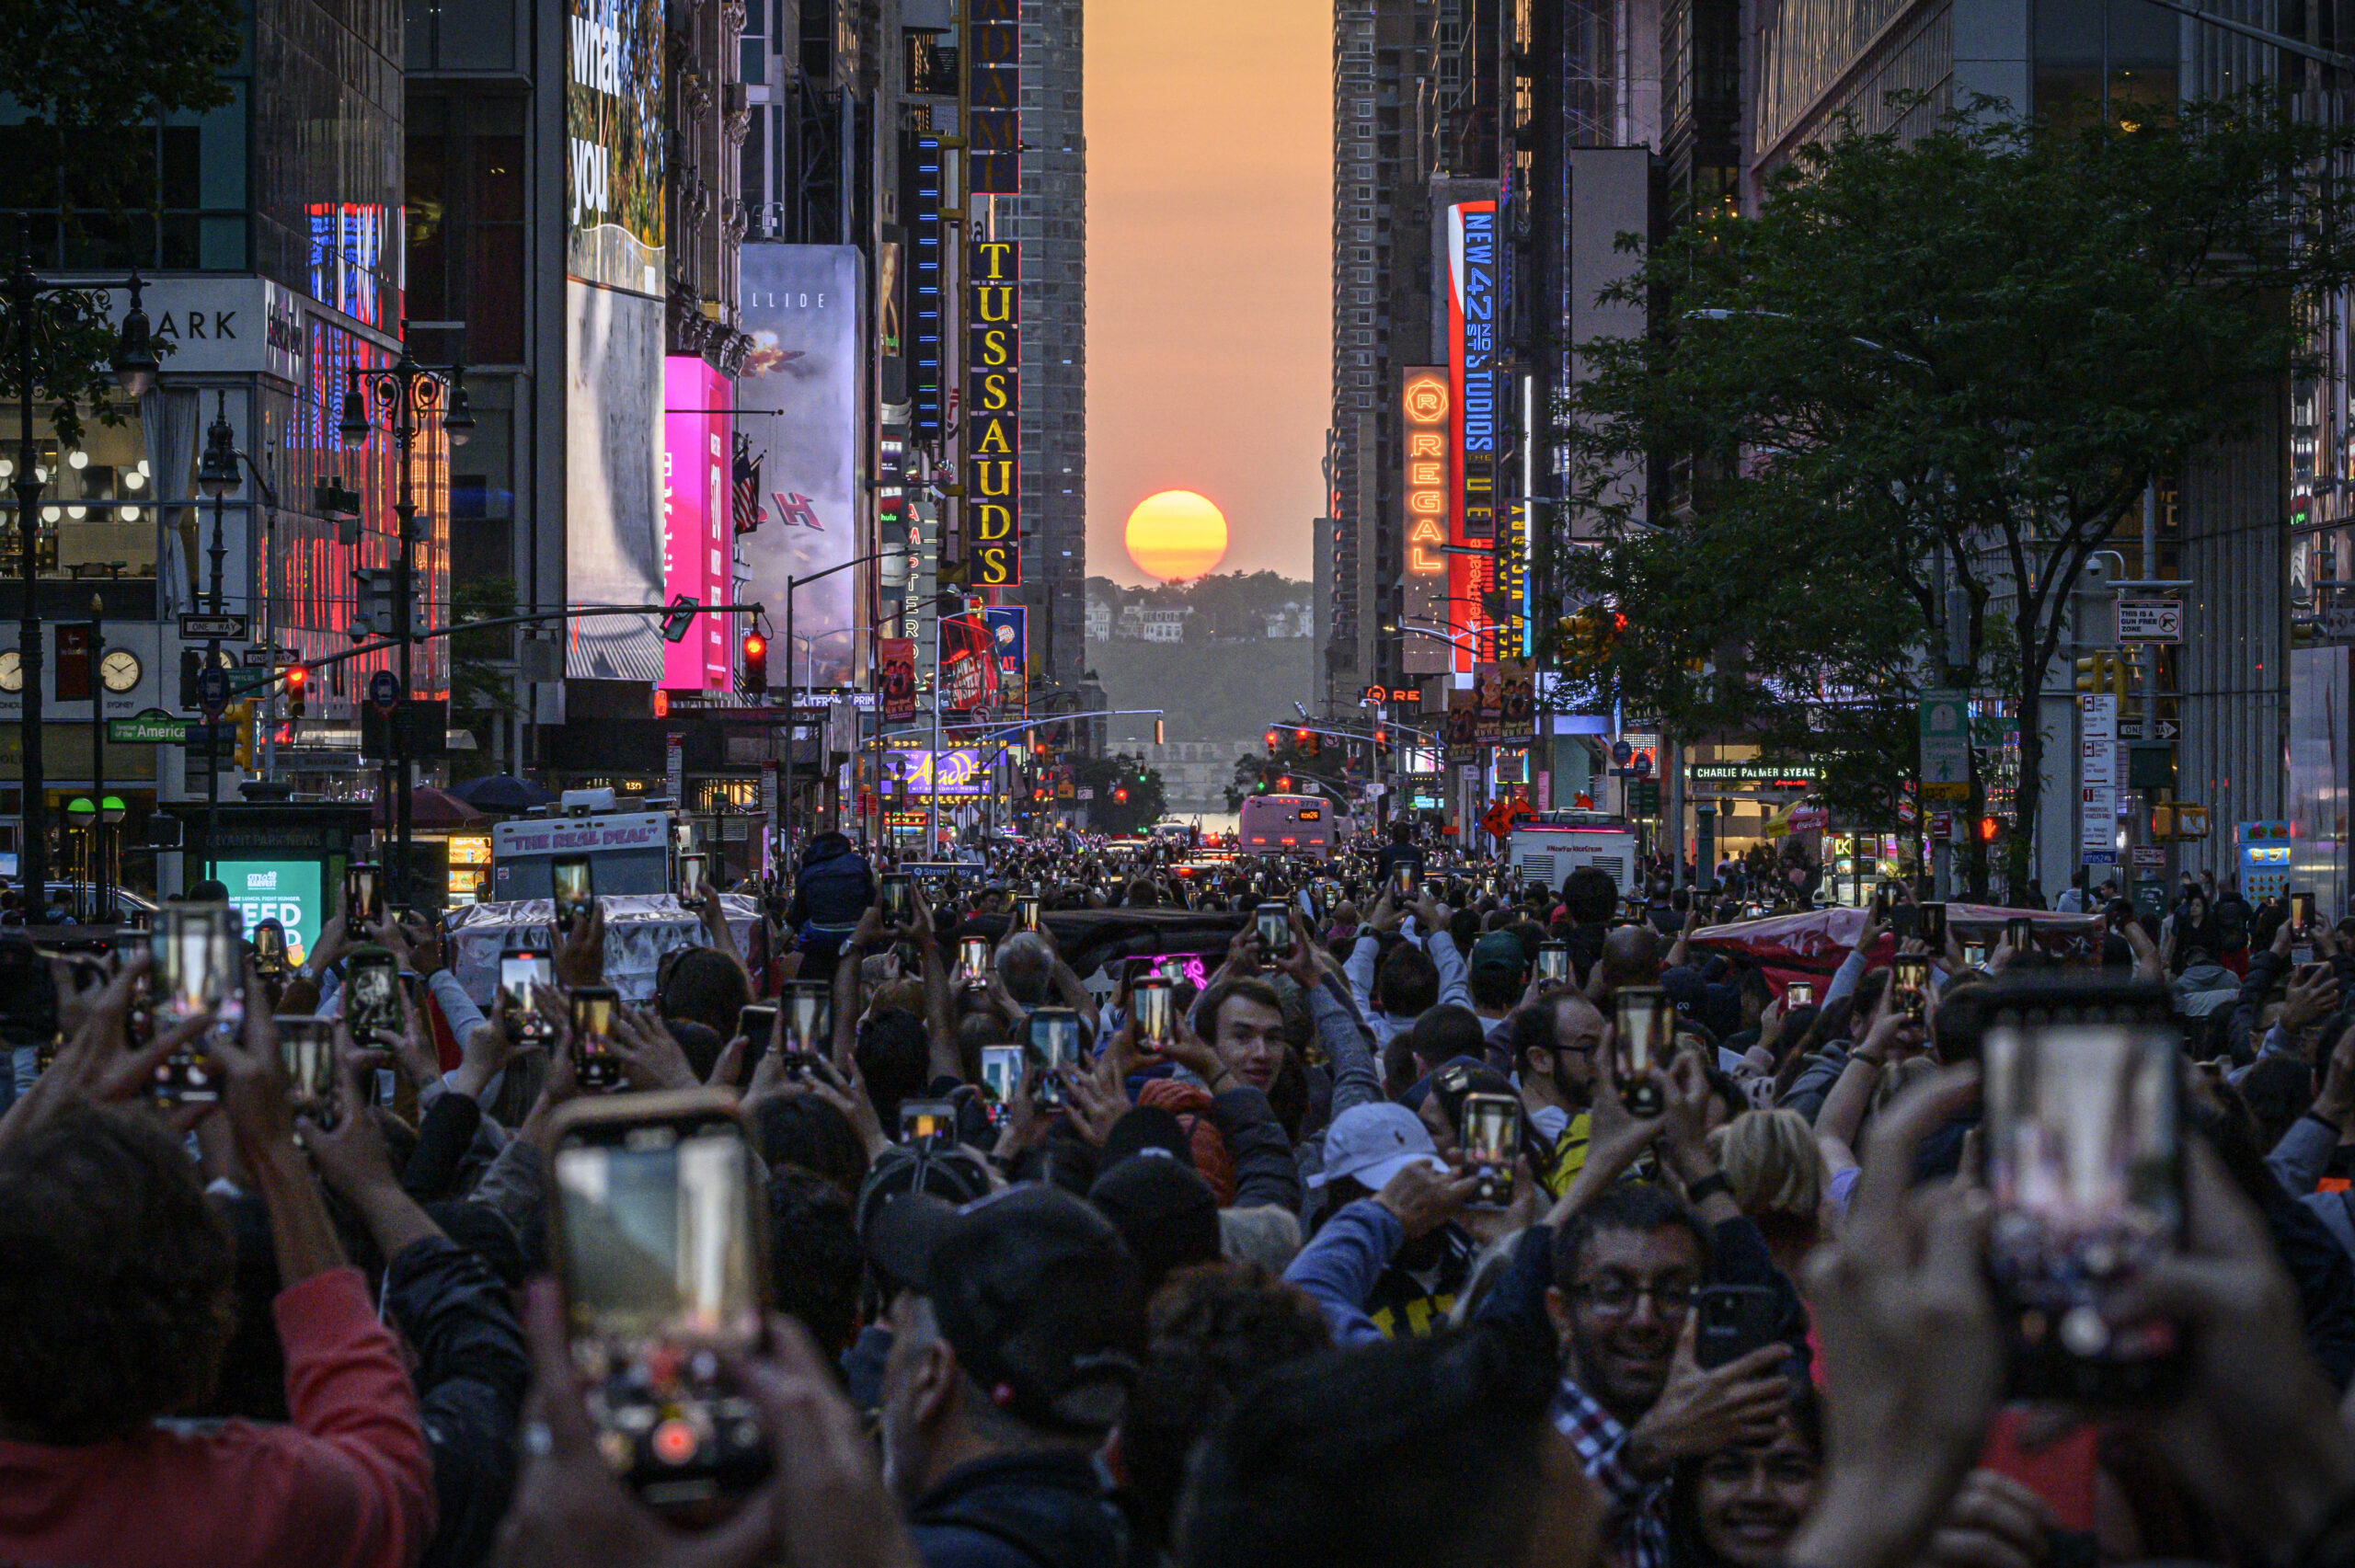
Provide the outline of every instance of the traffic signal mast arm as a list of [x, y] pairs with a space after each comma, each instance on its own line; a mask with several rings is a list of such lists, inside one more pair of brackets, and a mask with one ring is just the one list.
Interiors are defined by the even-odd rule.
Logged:
[[[419, 644], [458, 634], [554, 621], [616, 615], [641, 615], [662, 619], [677, 614], [764, 613], [764, 605], [755, 603], [704, 606], [625, 605], [575, 606], [484, 620], [453, 623], [438, 629], [413, 632], [409, 641]], [[400, 638], [385, 637], [362, 644], [347, 651], [297, 661], [303, 668], [316, 670], [399, 647]]]

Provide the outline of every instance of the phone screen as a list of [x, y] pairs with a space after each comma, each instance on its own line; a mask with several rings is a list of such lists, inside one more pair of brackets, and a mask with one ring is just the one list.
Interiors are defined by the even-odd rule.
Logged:
[[679, 898], [684, 901], [695, 901], [702, 896], [706, 856], [697, 853], [688, 853], [678, 856], [678, 870]]
[[258, 924], [252, 935], [255, 966], [258, 971], [266, 975], [276, 975], [283, 972], [287, 962], [287, 944], [282, 925], [275, 920], [266, 920]]
[[1934, 953], [1944, 949], [1947, 937], [1947, 906], [1941, 902], [1919, 904], [1918, 934]]
[[2291, 896], [2291, 920], [2299, 930], [2310, 929], [2315, 921], [2315, 905], [2314, 895], [2310, 892], [2293, 892]]
[[1136, 1040], [1141, 1047], [1157, 1050], [1174, 1036], [1174, 990], [1167, 978], [1156, 976], [1139, 979], [1132, 990], [1132, 1003], [1136, 1024]]
[[396, 957], [391, 953], [380, 949], [352, 955], [346, 962], [347, 996], [343, 1013], [355, 1043], [377, 1029], [399, 1031], [401, 1024]]
[[2180, 1248], [2184, 1226], [2178, 1036], [2161, 1020], [2126, 1020], [2042, 1008], [1996, 1013], [1981, 1036], [1984, 1081], [1983, 1162], [1995, 1212], [1988, 1241], [1992, 1274], [2012, 1321], [2015, 1382], [2022, 1397], [2113, 1397], [2153, 1390], [2172, 1372], [2184, 1342], [2177, 1325], [2162, 1319], [2114, 1325], [2103, 1304], [2147, 1262]]
[[1567, 944], [1557, 942], [1541, 943], [1537, 952], [1536, 969], [1538, 979], [1548, 984], [1566, 982], [1570, 979], [1570, 961]]
[[281, 1014], [274, 1019], [283, 1069], [288, 1081], [290, 1106], [297, 1115], [307, 1116], [327, 1128], [336, 1126], [339, 1110], [333, 1020], [316, 1016]]
[[583, 987], [574, 989], [569, 997], [577, 1076], [583, 1088], [594, 1090], [609, 1089], [621, 1082], [620, 1064], [608, 1047], [616, 994], [610, 987]]
[[586, 856], [563, 856], [552, 861], [551, 869], [556, 922], [559, 930], [569, 933], [576, 921], [589, 914], [593, 898], [592, 864]]
[[1666, 1070], [1673, 1059], [1673, 1009], [1664, 990], [1658, 988], [1622, 987], [1615, 993], [1616, 1020], [1614, 1069], [1623, 1101], [1633, 1115], [1643, 1117], [1659, 1114], [1665, 1108], [1658, 1084], [1648, 1074]]
[[1815, 1000], [1812, 981], [1796, 980], [1788, 983], [1785, 995], [1786, 1010], [1794, 1010], [1813, 1005]]
[[1892, 964], [1893, 1003], [1909, 1018], [1920, 1020], [1924, 1014], [1929, 962], [1924, 955], [1898, 955]]
[[900, 1114], [901, 1139], [902, 1142], [954, 1139], [957, 1128], [956, 1108], [952, 1102], [946, 1100], [910, 1100], [902, 1103]]
[[1520, 1150], [1521, 1106], [1511, 1095], [1474, 1093], [1464, 1098], [1459, 1119], [1459, 1140], [1464, 1157], [1473, 1168], [1476, 1185], [1472, 1201], [1486, 1206], [1500, 1206], [1510, 1201], [1514, 1183], [1514, 1172]]
[[982, 1083], [990, 1097], [1000, 1104], [1011, 1104], [1019, 1085], [1025, 1064], [1025, 1047], [1013, 1045], [993, 1045], [982, 1047], [981, 1064]]
[[770, 1469], [769, 1443], [756, 1407], [725, 1378], [721, 1351], [749, 1352], [761, 1343], [762, 1289], [757, 1230], [762, 1219], [747, 1140], [731, 1118], [715, 1116], [589, 1126], [565, 1135], [553, 1160], [564, 1287], [575, 1367], [591, 1379], [585, 1401], [607, 1464], [657, 1507], [691, 1505], [756, 1483]]
[[830, 1055], [833, 1047], [832, 989], [821, 983], [796, 982], [779, 1002], [786, 1018], [785, 1049], [819, 1055]]
[[2031, 922], [2025, 917], [2012, 917], [2006, 921], [2006, 944], [2016, 951], [2024, 951], [2031, 942]]
[[347, 864], [344, 879], [343, 908], [348, 928], [357, 921], [374, 920], [380, 913], [381, 881], [380, 868], [373, 863], [357, 862]]
[[533, 986], [554, 987], [553, 961], [546, 955], [523, 953], [500, 956], [500, 987], [509, 999], [511, 1017], [515, 1021], [518, 1039], [545, 1039], [551, 1032], [546, 1020], [539, 1015], [534, 1004]]
[[977, 986], [986, 984], [991, 966], [991, 950], [988, 939], [982, 936], [967, 936], [959, 939], [959, 965], [967, 973], [967, 983]]
[[1289, 956], [1292, 942], [1287, 906], [1277, 903], [1263, 903], [1258, 907], [1256, 913], [1256, 934], [1263, 953], [1270, 956]]
[[1040, 929], [1041, 900], [1035, 897], [1023, 897], [1017, 899], [1015, 926], [1017, 930], [1035, 932]]
[[1400, 898], [1410, 898], [1415, 895], [1417, 876], [1420, 867], [1417, 862], [1401, 860], [1394, 863], [1392, 872], [1392, 889]]
[[902, 925], [913, 921], [913, 885], [910, 877], [903, 874], [890, 874], [879, 879], [879, 901], [881, 916], [887, 924]]

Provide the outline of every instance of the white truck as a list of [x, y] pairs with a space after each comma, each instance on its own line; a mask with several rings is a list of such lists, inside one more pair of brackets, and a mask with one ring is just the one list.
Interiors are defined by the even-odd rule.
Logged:
[[1621, 819], [1587, 810], [1559, 809], [1522, 816], [1514, 821], [1507, 842], [1510, 864], [1521, 871], [1526, 883], [1545, 885], [1558, 893], [1568, 876], [1582, 866], [1596, 865], [1611, 874], [1623, 898], [1637, 886], [1637, 840], [1634, 828]]

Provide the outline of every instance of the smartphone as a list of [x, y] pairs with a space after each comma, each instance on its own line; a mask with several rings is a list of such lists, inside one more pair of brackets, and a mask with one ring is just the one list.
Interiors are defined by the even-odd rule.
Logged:
[[308, 1116], [324, 1127], [333, 1128], [339, 1117], [334, 1020], [318, 1016], [281, 1014], [274, 1020], [282, 1065], [288, 1083], [290, 1106], [296, 1115]]
[[534, 987], [554, 987], [553, 960], [546, 954], [523, 952], [501, 955], [500, 987], [509, 999], [509, 1015], [514, 1036], [520, 1042], [546, 1043], [555, 1036], [553, 1026], [540, 1015], [534, 1002]]
[[969, 935], [959, 938], [958, 963], [965, 977], [963, 984], [971, 989], [985, 989], [993, 969], [992, 944], [986, 936]]
[[1895, 903], [1889, 909], [1886, 918], [1887, 925], [1899, 942], [1920, 935], [1921, 921], [1921, 906], [1909, 903]]
[[672, 847], [674, 851], [681, 854], [695, 853], [695, 833], [693, 822], [685, 818], [673, 819], [672, 826]]
[[1963, 944], [1964, 963], [1973, 968], [1984, 967], [1990, 960], [1990, 950], [1986, 943], [1973, 942]]
[[984, 1045], [981, 1049], [981, 1071], [982, 1084], [992, 1101], [1001, 1105], [1011, 1104], [1020, 1085], [1026, 1064], [1026, 1049], [1021, 1045]]
[[623, 1079], [620, 1061], [612, 1052], [609, 1043], [617, 993], [611, 986], [576, 987], [569, 994], [570, 1017], [578, 1080], [583, 1089], [599, 1093], [619, 1086]]
[[1014, 927], [1016, 931], [1037, 932], [1041, 929], [1041, 899], [1035, 896], [1023, 896], [1017, 898]]
[[700, 853], [684, 853], [678, 856], [678, 898], [683, 905], [696, 904], [704, 895], [707, 857]]
[[[236, 913], [225, 904], [181, 904], [162, 905], [150, 933], [149, 1013], [157, 1032], [174, 1029], [209, 1012], [221, 1028], [242, 1019], [242, 978], [236, 962]], [[219, 1100], [222, 1078], [199, 1036], [157, 1064], [153, 1091], [157, 1099], [175, 1104], [210, 1104]]]
[[1398, 899], [1410, 899], [1414, 898], [1419, 866], [1418, 862], [1401, 859], [1392, 864], [1391, 889]]
[[828, 981], [790, 981], [780, 999], [778, 1009], [784, 1017], [784, 1049], [821, 1056], [830, 1056], [833, 1048], [833, 994]]
[[1476, 1179], [1471, 1204], [1491, 1207], [1505, 1207], [1511, 1202], [1520, 1150], [1521, 1104], [1513, 1095], [1475, 1092], [1465, 1096], [1459, 1108], [1458, 1145]]
[[1263, 956], [1271, 958], [1285, 958], [1291, 956], [1292, 946], [1289, 907], [1280, 902], [1262, 902], [1256, 909], [1256, 933]]
[[912, 923], [913, 919], [913, 891], [912, 877], [906, 874], [893, 873], [883, 876], [879, 882], [879, 912], [885, 923], [891, 926], [902, 926]]
[[1871, 898], [1871, 910], [1876, 923], [1884, 924], [1889, 923], [1892, 910], [1895, 906], [1894, 891], [1890, 884], [1884, 882], [1876, 884]]
[[2301, 932], [2311, 930], [2315, 923], [2315, 897], [2311, 891], [2294, 891], [2290, 894], [2290, 920], [2295, 929]]
[[592, 911], [594, 898], [592, 863], [586, 855], [557, 856], [551, 864], [555, 924], [559, 933], [569, 934], [577, 922], [587, 919]]
[[957, 1110], [954, 1102], [947, 1099], [909, 1099], [902, 1102], [899, 1115], [900, 1142], [906, 1143], [934, 1140], [953, 1141], [957, 1134]]
[[736, 1033], [748, 1040], [746, 1065], [748, 1071], [767, 1049], [775, 1034], [780, 1009], [775, 1003], [750, 1003], [741, 1007]]
[[2005, 931], [2005, 944], [2016, 952], [2025, 952], [2031, 944], [2031, 921], [2026, 916], [2015, 916], [2007, 918]]
[[1793, 980], [1786, 984], [1784, 999], [1786, 1013], [1801, 1008], [1813, 1006], [1815, 1002], [1815, 988], [1810, 980]]
[[756, 1405], [727, 1372], [728, 1356], [752, 1354], [764, 1345], [766, 1204], [750, 1132], [730, 1097], [718, 1091], [687, 1091], [613, 1100], [574, 1101], [558, 1113], [553, 1130], [551, 1242], [563, 1295], [573, 1368], [586, 1379], [585, 1404], [605, 1464], [650, 1507], [668, 1514], [699, 1514], [758, 1486], [771, 1471], [771, 1439]]
[[2189, 1364], [2184, 1326], [2164, 1318], [2113, 1323], [2105, 1304], [2148, 1263], [2181, 1250], [2185, 1235], [2184, 1127], [2179, 1070], [2182, 1044], [2165, 986], [2108, 982], [2064, 974], [2005, 981], [1985, 998], [1978, 1017], [1983, 1090], [1981, 1160], [1993, 1210], [1987, 1243], [1989, 1270], [2010, 1341], [2011, 1398], [2111, 1403], [2164, 1396], [2180, 1385]]
[[360, 935], [360, 922], [378, 921], [382, 916], [383, 896], [382, 867], [367, 861], [347, 863], [343, 877], [342, 908], [348, 935]]
[[1717, 1368], [1777, 1341], [1783, 1304], [1775, 1291], [1760, 1286], [1711, 1285], [1695, 1292], [1694, 1359], [1702, 1368]]
[[1548, 984], [1570, 982], [1571, 977], [1570, 958], [1568, 946], [1565, 943], [1549, 941], [1539, 944], [1536, 958], [1536, 976], [1541, 982]]
[[1934, 954], [1943, 952], [1946, 946], [1947, 931], [1947, 906], [1944, 902], [1929, 902], [1917, 905], [1918, 916], [1916, 933]]
[[1890, 983], [1893, 990], [1892, 1004], [1901, 1011], [1903, 1016], [1918, 1022], [1924, 1016], [1930, 963], [1926, 955], [1901, 955], [1893, 959]]
[[1041, 1069], [1035, 1082], [1034, 1103], [1041, 1110], [1061, 1110], [1069, 1104], [1069, 1075], [1080, 1061], [1082, 1024], [1078, 1013], [1066, 1007], [1041, 1007], [1031, 1012], [1028, 1024], [1029, 1054]]
[[1624, 1104], [1633, 1116], [1645, 1117], [1660, 1114], [1665, 1108], [1660, 1087], [1648, 1074], [1666, 1071], [1673, 1058], [1673, 1008], [1664, 990], [1655, 987], [1622, 987], [1615, 993], [1616, 1027], [1614, 1067]]
[[263, 978], [275, 979], [286, 976], [289, 965], [288, 947], [283, 924], [276, 919], [264, 919], [257, 924], [252, 933], [253, 961], [256, 973]]
[[1155, 975], [1139, 979], [1132, 988], [1131, 1007], [1136, 1026], [1135, 1038], [1139, 1048], [1149, 1054], [1159, 1054], [1174, 1037], [1175, 1026], [1174, 987], [1166, 976]]
[[353, 1042], [365, 1047], [369, 1035], [379, 1029], [398, 1033], [402, 1026], [397, 957], [389, 949], [371, 945], [353, 950], [345, 959], [343, 1015]]

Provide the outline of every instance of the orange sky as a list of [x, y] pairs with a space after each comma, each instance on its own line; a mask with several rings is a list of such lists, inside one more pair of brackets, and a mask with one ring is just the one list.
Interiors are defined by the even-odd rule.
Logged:
[[1330, 4], [1324, 0], [1088, 0], [1085, 23], [1088, 204], [1088, 568], [1129, 584], [1144, 580], [1121, 546], [1124, 520], [1136, 502], [1165, 488], [1195, 489], [1225, 511], [1233, 542], [1220, 571], [1273, 569], [1304, 580], [1313, 571], [1312, 520], [1323, 507], [1320, 464], [1329, 401]]

